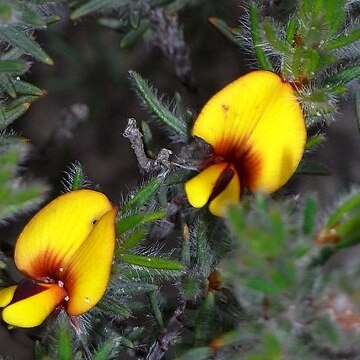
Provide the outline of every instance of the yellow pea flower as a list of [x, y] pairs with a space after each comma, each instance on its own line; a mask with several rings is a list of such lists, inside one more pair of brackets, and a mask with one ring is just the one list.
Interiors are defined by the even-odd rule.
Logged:
[[287, 182], [295, 171], [303, 155], [306, 138], [306, 127], [303, 113], [292, 86], [276, 74], [268, 71], [259, 70], [251, 72], [229, 84], [210, 99], [201, 111], [194, 124], [192, 134], [204, 140], [212, 146], [213, 152], [212, 163], [198, 174], [185, 183], [185, 190], [188, 200], [193, 207], [199, 208], [208, 204], [210, 212], [217, 216], [223, 216], [227, 205], [231, 203], [238, 203], [244, 187], [253, 192], [260, 191], [267, 193], [274, 192]]
[[5, 322], [12, 325], [26, 328], [38, 326], [57, 308], [63, 307], [68, 314], [72, 316], [80, 315], [94, 307], [104, 294], [109, 280], [115, 245], [115, 220], [117, 209], [113, 206], [105, 195], [96, 191], [83, 189], [69, 192], [58, 197], [38, 212], [25, 227], [17, 240], [14, 259], [17, 267], [26, 277], [19, 285], [9, 287], [0, 290], [0, 307], [5, 307], [2, 313], [2, 317]]

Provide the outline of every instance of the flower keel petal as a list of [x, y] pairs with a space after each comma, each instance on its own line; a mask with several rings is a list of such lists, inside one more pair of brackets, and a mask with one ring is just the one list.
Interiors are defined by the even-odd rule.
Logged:
[[202, 171], [197, 175], [189, 180], [185, 184], [185, 191], [187, 195], [188, 200], [191, 205], [196, 208], [200, 208], [204, 206], [208, 201], [211, 195], [217, 181], [225, 169], [229, 165], [223, 162], [221, 163], [215, 164], [208, 167]]
[[51, 284], [49, 285], [41, 285], [44, 289], [44, 290], [31, 296], [10, 304], [3, 311], [2, 315], [5, 322], [11, 325], [26, 328], [34, 327], [40, 325], [51, 313], [55, 308], [63, 302], [67, 292], [56, 284]]
[[6, 306], [12, 301], [17, 285], [16, 285], [1, 289], [0, 290], [0, 307], [4, 307]]
[[209, 204], [209, 210], [213, 215], [218, 216], [225, 216], [226, 211], [227, 207], [231, 204], [238, 204], [240, 197], [240, 183], [239, 176], [235, 170], [232, 178], [224, 190], [212, 200]]
[[115, 220], [117, 209], [115, 208], [101, 217], [94, 227], [92, 231], [73, 257], [69, 262], [68, 266], [65, 271], [64, 283], [69, 295], [69, 300], [66, 306], [66, 310], [69, 315], [79, 315], [94, 307], [104, 294], [109, 280], [115, 245]]

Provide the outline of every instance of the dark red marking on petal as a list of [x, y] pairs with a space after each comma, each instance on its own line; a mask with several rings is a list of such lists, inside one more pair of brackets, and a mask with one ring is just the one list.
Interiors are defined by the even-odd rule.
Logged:
[[227, 162], [233, 164], [239, 176], [240, 181], [242, 189], [247, 188], [251, 190], [259, 174], [262, 165], [261, 158], [256, 154], [251, 145], [243, 143], [240, 147], [237, 142], [236, 145], [232, 144], [229, 142], [223, 142], [221, 147], [216, 150], [213, 159], [220, 158], [223, 162]]
[[233, 163], [238, 174], [243, 188], [248, 188], [246, 189], [252, 190], [261, 169], [262, 163], [259, 156], [253, 151], [249, 150], [244, 152], [239, 158], [233, 160]]
[[[239, 141], [234, 141], [234, 139], [222, 139], [221, 144], [213, 145], [213, 152], [212, 156], [203, 160], [200, 166], [198, 166], [200, 171], [213, 164], [225, 162], [233, 165], [239, 177], [241, 185], [241, 193], [246, 188], [252, 191], [262, 167], [261, 157], [254, 151], [252, 146], [245, 141], [239, 144]], [[213, 199], [225, 189], [232, 177], [230, 168], [227, 168], [228, 174], [221, 175], [214, 189], [209, 201]]]
[[223, 170], [223, 171], [219, 177], [209, 198], [208, 202], [210, 202], [222, 192], [223, 192], [233, 177], [235, 172], [236, 171], [232, 168], [228, 167]]
[[[62, 279], [64, 270], [62, 266], [61, 267], [61, 262], [53, 251], [47, 249], [39, 254], [32, 262], [32, 273], [27, 275], [39, 281], [45, 282], [46, 279], [51, 279], [55, 282]], [[59, 269], [63, 269], [62, 271]]]
[[48, 289], [48, 287], [43, 286], [40, 284], [30, 279], [23, 279], [19, 284], [15, 291], [14, 296], [10, 304], [12, 304], [22, 300], [40, 293]]

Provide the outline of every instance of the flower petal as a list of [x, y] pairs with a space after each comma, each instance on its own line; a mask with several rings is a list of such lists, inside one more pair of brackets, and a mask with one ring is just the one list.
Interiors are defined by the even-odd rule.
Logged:
[[204, 206], [208, 201], [212, 193], [216, 183], [222, 173], [229, 164], [222, 162], [221, 163], [215, 164], [208, 167], [192, 178], [185, 183], [185, 189], [189, 203], [196, 208], [200, 208]]
[[66, 312], [71, 315], [79, 315], [94, 307], [104, 294], [109, 280], [113, 258], [115, 243], [115, 220], [117, 209], [115, 208], [101, 217], [94, 227], [86, 240], [81, 246], [73, 257], [69, 262], [68, 267], [65, 271], [64, 283], [70, 299], [66, 305]]
[[15, 251], [15, 262], [20, 271], [32, 278], [40, 280], [46, 278], [61, 279], [61, 273], [66, 264], [69, 260], [76, 252], [91, 232], [94, 226], [94, 222], [98, 220], [102, 215], [112, 209], [112, 205], [104, 194], [96, 191], [83, 189], [69, 192], [60, 196], [51, 202], [37, 213], [25, 227], [21, 233], [17, 241]]
[[242, 185], [253, 191], [261, 190], [268, 192], [275, 191], [286, 182], [295, 171], [303, 154], [306, 137], [306, 131], [304, 117], [299, 103], [296, 98], [294, 89], [277, 75], [267, 71], [253, 71], [228, 85], [209, 100], [196, 120], [193, 129], [193, 135], [200, 137], [213, 146], [215, 154], [222, 157], [227, 161], [235, 165], [241, 179]]
[[42, 288], [41, 291], [10, 304], [3, 310], [2, 317], [5, 322], [11, 325], [26, 328], [34, 327], [40, 325], [52, 312], [57, 306], [63, 302], [66, 295], [66, 291], [56, 284], [37, 285]]
[[4, 307], [6, 306], [12, 301], [17, 285], [16, 285], [1, 289], [0, 290], [0, 307]]
[[235, 170], [234, 173], [230, 181], [224, 190], [212, 200], [210, 201], [209, 206], [209, 210], [213, 215], [218, 216], [225, 216], [226, 211], [227, 207], [231, 204], [238, 204], [240, 197], [240, 181], [238, 175]]

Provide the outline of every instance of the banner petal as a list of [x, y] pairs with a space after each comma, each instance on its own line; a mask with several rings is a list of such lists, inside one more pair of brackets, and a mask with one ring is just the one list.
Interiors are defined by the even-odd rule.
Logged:
[[200, 137], [213, 146], [214, 153], [229, 162], [234, 164], [242, 180], [242, 186], [246, 187], [253, 191], [273, 192], [283, 185], [295, 171], [303, 154], [306, 137], [306, 130], [304, 117], [299, 102], [296, 98], [294, 89], [278, 75], [268, 71], [254, 71], [241, 77], [227, 86], [212, 97], [204, 107], [196, 120], [193, 129], [193, 135]]
[[88, 236], [94, 227], [94, 223], [104, 214], [113, 208], [106, 195], [96, 191], [83, 189], [65, 193], [52, 201], [35, 215], [25, 227], [21, 233], [17, 241], [15, 251], [15, 262], [19, 270], [29, 277], [39, 280], [46, 278], [61, 279], [63, 270], [66, 264], [73, 256]]

